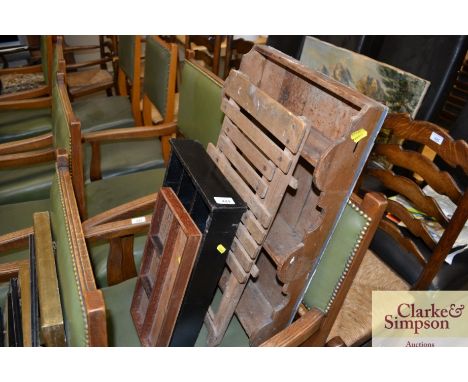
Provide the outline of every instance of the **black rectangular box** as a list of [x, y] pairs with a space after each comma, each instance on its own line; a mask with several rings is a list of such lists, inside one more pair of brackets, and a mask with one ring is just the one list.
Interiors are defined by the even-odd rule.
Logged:
[[246, 210], [246, 205], [209, 156], [201, 144], [195, 141], [183, 139], [172, 139], [171, 143], [172, 149], [169, 165], [166, 171], [164, 182], [164, 187], [171, 187], [177, 195], [203, 235], [200, 247], [186, 291], [173, 333], [170, 346], [194, 346], [208, 308], [213, 298], [225, 265], [226, 258], [243, 214]]

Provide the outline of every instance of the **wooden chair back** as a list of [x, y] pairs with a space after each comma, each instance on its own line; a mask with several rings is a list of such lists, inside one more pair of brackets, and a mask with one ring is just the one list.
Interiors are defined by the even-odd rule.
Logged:
[[[396, 223], [384, 218], [379, 226], [404, 248], [414, 255], [423, 266], [423, 272], [413, 288], [422, 289], [427, 288], [438, 271], [464, 225], [468, 216], [468, 197], [465, 190], [461, 190], [454, 179], [448, 172], [442, 171], [429, 159], [418, 151], [405, 149], [402, 144], [394, 143], [379, 143], [374, 146], [374, 154], [383, 158], [392, 165], [392, 169], [371, 167], [366, 170], [366, 175], [379, 181], [388, 191], [388, 197], [392, 194], [400, 194], [410, 201], [415, 208], [436, 220], [444, 229], [444, 233], [438, 241], [433, 238], [425, 225], [417, 219], [401, 204], [392, 200], [388, 201], [387, 211], [404, 223], [412, 235], [421, 239], [433, 254], [428, 260], [410, 238], [403, 235]], [[406, 114], [390, 114], [384, 124], [384, 128], [390, 130], [395, 138], [405, 142], [411, 141], [429, 147], [446, 163], [454, 168], [458, 167], [468, 175], [468, 144], [461, 140], [455, 140], [444, 130], [432, 123], [424, 121], [414, 121]], [[451, 219], [445, 214], [434, 198], [426, 195], [421, 188], [428, 185], [439, 194], [447, 196], [458, 207]], [[418, 174], [422, 181], [418, 180], [413, 174]]]
[[221, 55], [221, 46], [224, 36], [218, 35], [185, 35], [185, 50], [193, 50], [195, 55], [194, 59], [203, 61], [206, 66], [215, 74], [218, 75], [219, 71]]
[[143, 93], [143, 121], [145, 125], [152, 125], [151, 104], [155, 106], [161, 114], [165, 123], [174, 121], [175, 94], [176, 86], [177, 64], [177, 58], [178, 50], [176, 44], [166, 42], [157, 36], [149, 36], [146, 40], [145, 61]]

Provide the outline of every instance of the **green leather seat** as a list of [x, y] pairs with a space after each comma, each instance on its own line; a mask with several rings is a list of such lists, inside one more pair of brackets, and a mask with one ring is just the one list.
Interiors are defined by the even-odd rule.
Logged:
[[11, 168], [0, 170], [0, 205], [36, 200], [47, 198], [50, 192], [50, 187], [53, 175], [54, 162], [48, 162], [46, 163], [41, 163], [28, 165], [27, 167]]
[[108, 342], [109, 346], [124, 347], [137, 347], [141, 346], [130, 312], [130, 308], [136, 282], [136, 278], [132, 278], [116, 285], [100, 289], [103, 293], [106, 309], [107, 326]]
[[42, 109], [6, 110], [0, 110], [0, 143], [10, 142], [16, 140], [34, 137], [51, 131], [52, 122], [51, 121], [50, 109]]

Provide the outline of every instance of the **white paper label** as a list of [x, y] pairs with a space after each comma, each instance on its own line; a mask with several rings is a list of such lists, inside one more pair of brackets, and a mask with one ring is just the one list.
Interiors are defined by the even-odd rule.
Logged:
[[432, 132], [430, 137], [430, 141], [431, 140], [439, 145], [443, 144], [444, 138], [435, 132]]
[[225, 204], [234, 205], [235, 203], [233, 199], [229, 197], [214, 197], [216, 203], [219, 204]]
[[143, 215], [143, 217], [133, 218], [131, 220], [131, 224], [134, 224], [143, 223], [147, 220], [146, 219]]

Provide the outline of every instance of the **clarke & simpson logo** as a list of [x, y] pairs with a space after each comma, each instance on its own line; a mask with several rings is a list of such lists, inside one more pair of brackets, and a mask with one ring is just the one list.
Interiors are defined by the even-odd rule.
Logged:
[[462, 313], [465, 307], [463, 304], [450, 304], [450, 306], [446, 308], [437, 308], [435, 304], [430, 304], [430, 307], [425, 309], [416, 307], [415, 304], [402, 303], [398, 305], [395, 314], [389, 314], [385, 316], [384, 321], [385, 321], [384, 328], [386, 329], [407, 330], [411, 330], [415, 335], [420, 334], [422, 329], [433, 329], [450, 330], [450, 322], [448, 318], [458, 318], [462, 316]]
[[465, 308], [468, 303], [468, 292], [464, 291], [451, 292], [447, 291], [422, 291], [413, 292], [405, 291], [397, 292], [393, 291], [389, 292], [373, 292], [372, 299], [372, 346], [396, 346], [419, 347], [446, 346], [468, 346], [468, 313]]

